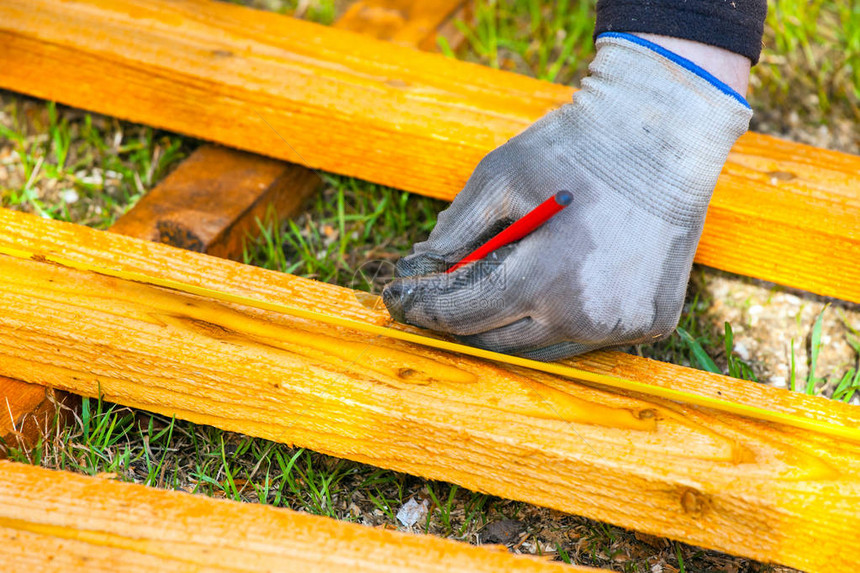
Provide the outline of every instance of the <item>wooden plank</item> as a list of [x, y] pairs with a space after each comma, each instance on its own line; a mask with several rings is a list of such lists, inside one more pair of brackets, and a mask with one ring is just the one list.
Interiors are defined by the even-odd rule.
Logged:
[[[0, 7], [0, 87], [76, 106], [427, 195], [452, 199], [481, 157], [549, 111], [570, 100], [574, 89], [384, 43], [343, 31], [209, 0], [5, 0]], [[700, 263], [860, 303], [860, 229], [860, 158], [748, 133], [736, 144], [718, 184], [696, 260]]]
[[[369, 339], [365, 334], [29, 260], [0, 256], [0, 374], [94, 396], [101, 390], [107, 400], [426, 477], [451, 481], [471, 489], [542, 505], [732, 553], [810, 570], [852, 571], [860, 540], [853, 534], [860, 525], [860, 444], [833, 440], [817, 434], [656, 399], [620, 394], [564, 379], [388, 340]], [[365, 308], [350, 290], [177, 249], [2, 210], [0, 245], [126, 269], [385, 325], [386, 312]], [[593, 353], [578, 363], [594, 370], [629, 374], [682, 389], [860, 428], [860, 408], [616, 353]]]
[[317, 175], [306, 168], [255, 155], [214, 146], [205, 146], [197, 150], [160, 184], [141, 199], [136, 206], [111, 227], [111, 231], [125, 235], [164, 243], [225, 258], [241, 260], [246, 239], [258, 235], [257, 220], [265, 221], [268, 212], [278, 220], [288, 217], [299, 209], [306, 199], [316, 191], [321, 183]]
[[498, 546], [478, 547], [433, 536], [415, 535], [368, 527], [265, 505], [216, 499], [6, 462], [0, 462], [0, 562], [6, 571], [152, 572], [157, 571], [220, 571], [405, 572], [488, 572], [513, 571], [534, 572], [605, 571], [555, 563], [529, 556], [513, 555]]
[[49, 388], [0, 376], [0, 459], [7, 457], [9, 448], [24, 450], [35, 443], [48, 432], [54, 422], [55, 415], [64, 416], [64, 410], [55, 408], [55, 402], [59, 401], [68, 405], [71, 401], [68, 397]]
[[[335, 25], [339, 29], [359, 32], [365, 35], [408, 47], [418, 47], [427, 51], [435, 51], [437, 47], [437, 36], [448, 22], [464, 15], [461, 11], [467, 2], [463, 0], [360, 0], [353, 3]], [[457, 34], [457, 38], [461, 40], [461, 34]], [[459, 42], [455, 41], [448, 44], [455, 44]]]
[[0, 427], [0, 457], [8, 456], [8, 448], [21, 448], [36, 441], [39, 435], [40, 421], [50, 406], [50, 390], [42, 386], [27, 383], [0, 376]]

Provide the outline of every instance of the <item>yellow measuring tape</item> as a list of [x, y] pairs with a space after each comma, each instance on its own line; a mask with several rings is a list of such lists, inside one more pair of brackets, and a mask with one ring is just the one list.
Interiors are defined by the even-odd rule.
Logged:
[[221, 301], [284, 314], [291, 316], [447, 351], [522, 367], [617, 389], [621, 389], [692, 405], [701, 406], [754, 419], [782, 424], [860, 443], [860, 428], [839, 425], [799, 416], [672, 389], [609, 375], [595, 373], [556, 363], [543, 362], [499, 353], [444, 340], [424, 336], [387, 327], [295, 307], [283, 303], [267, 301], [189, 284], [169, 279], [147, 275], [139, 272], [108, 268], [55, 256], [0, 246], [0, 253], [17, 258], [49, 262], [73, 269], [150, 285]]

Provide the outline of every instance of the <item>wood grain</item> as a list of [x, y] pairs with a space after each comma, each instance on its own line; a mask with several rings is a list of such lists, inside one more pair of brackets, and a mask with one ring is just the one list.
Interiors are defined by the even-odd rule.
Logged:
[[[802, 431], [669, 402], [606, 391], [570, 380], [498, 365], [293, 318], [73, 270], [53, 264], [0, 256], [0, 374], [94, 396], [101, 390], [107, 400], [426, 477], [454, 482], [470, 489], [550, 507], [719, 550], [810, 570], [852, 572], [860, 541], [854, 534], [860, 524], [860, 446]], [[0, 244], [140, 272], [383, 324], [387, 314], [364, 307], [350, 290], [177, 249], [2, 210]], [[860, 411], [856, 407], [615, 353], [594, 353], [575, 364], [596, 370], [616, 372], [692, 391], [860, 428]]]
[[[549, 111], [571, 100], [573, 89], [377, 41], [356, 34], [209, 0], [5, 0], [0, 6], [0, 87], [203, 138], [243, 149], [448, 200], [459, 191], [479, 159]], [[697, 259], [700, 263], [855, 302], [860, 302], [860, 158], [749, 133], [740, 139], [726, 165], [714, 195]]]
[[47, 572], [52, 571], [98, 572], [226, 571], [397, 572], [489, 572], [516, 571], [531, 572], [604, 571], [555, 563], [528, 556], [516, 556], [497, 546], [477, 547], [431, 536], [407, 534], [353, 524], [264, 505], [222, 500], [0, 461], [0, 563], [5, 571]]

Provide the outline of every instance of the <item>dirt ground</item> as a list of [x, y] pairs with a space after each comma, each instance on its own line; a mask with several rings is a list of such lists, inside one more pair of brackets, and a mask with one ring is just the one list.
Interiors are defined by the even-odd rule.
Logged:
[[[733, 324], [735, 352], [752, 366], [761, 382], [780, 388], [788, 388], [790, 380], [791, 351], [794, 347], [796, 380], [805, 382], [809, 370], [810, 354], [810, 335], [815, 320], [828, 304], [823, 317], [822, 345], [816, 366], [816, 376], [827, 376], [829, 384], [823, 388], [825, 394], [831, 393], [834, 385], [847, 369], [857, 367], [858, 355], [848, 342], [852, 334], [860, 331], [860, 305], [814, 295], [806, 292], [788, 289], [770, 283], [733, 275], [707, 268], [702, 289], [713, 302], [706, 314], [716, 328], [722, 329], [725, 320]], [[860, 404], [856, 394], [851, 403]]]

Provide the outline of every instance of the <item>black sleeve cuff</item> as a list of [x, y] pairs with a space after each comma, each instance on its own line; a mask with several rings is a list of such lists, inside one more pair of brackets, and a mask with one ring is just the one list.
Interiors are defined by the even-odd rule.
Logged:
[[598, 0], [595, 36], [605, 32], [651, 33], [694, 41], [722, 48], [749, 58], [754, 65], [758, 62], [762, 46], [763, 28], [767, 10], [767, 0]]

